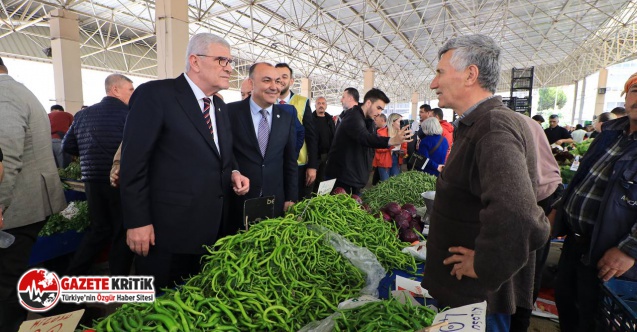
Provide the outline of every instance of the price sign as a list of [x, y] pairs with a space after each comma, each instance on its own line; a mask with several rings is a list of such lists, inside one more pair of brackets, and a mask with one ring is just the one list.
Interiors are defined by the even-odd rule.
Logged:
[[84, 309], [80, 310], [58, 315], [34, 320], [26, 321], [22, 323], [18, 332], [74, 332], [84, 312]]
[[331, 179], [333, 180], [329, 180], [320, 182], [319, 187], [317, 191], [317, 195], [322, 195], [329, 194], [331, 193], [333, 188], [336, 181], [336, 179]]
[[464, 306], [448, 310], [437, 314], [432, 325], [434, 325], [445, 322], [448, 324], [439, 328], [439, 332], [465, 332], [469, 331], [484, 332], [486, 327], [486, 308], [487, 306], [486, 301]]

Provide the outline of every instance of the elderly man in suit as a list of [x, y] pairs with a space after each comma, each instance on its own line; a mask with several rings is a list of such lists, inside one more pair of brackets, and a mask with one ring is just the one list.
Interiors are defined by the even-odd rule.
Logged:
[[136, 272], [141, 275], [154, 275], [156, 289], [172, 286], [200, 270], [200, 257], [205, 252], [204, 245], [212, 245], [219, 238], [236, 232], [240, 227], [229, 222], [229, 199], [233, 192], [243, 196], [249, 189], [249, 180], [238, 172], [233, 152], [233, 141], [226, 107], [223, 101], [214, 94], [228, 87], [232, 69], [230, 46], [223, 38], [207, 33], [200, 33], [192, 37], [187, 48], [186, 73], [176, 78], [149, 82], [138, 86], [130, 100], [130, 111], [124, 130], [119, 184], [121, 189], [124, 226], [127, 230], [127, 244], [136, 253], [135, 262]]
[[0, 249], [0, 331], [17, 331], [21, 322], [25, 321], [27, 313], [19, 304], [16, 289], [19, 278], [27, 269], [31, 249], [48, 216], [64, 209], [66, 205], [52, 150], [50, 132], [50, 124], [46, 111], [32, 92], [9, 76], [7, 69], [0, 58], [0, 148], [3, 154], [4, 179], [0, 185], [0, 204], [6, 209], [0, 216], [4, 217], [3, 230], [15, 236], [15, 243], [7, 249]]
[[282, 108], [280, 104], [275, 105], [282, 86], [280, 82], [278, 71], [271, 65], [267, 63], [256, 63], [250, 67], [249, 78], [253, 87], [251, 97], [239, 102], [231, 103], [228, 106], [234, 139], [234, 151], [240, 171], [251, 179], [251, 189], [247, 195], [238, 199], [235, 205], [241, 212], [245, 199], [267, 196], [275, 196], [274, 216], [280, 216], [297, 200], [298, 194], [297, 184], [298, 180], [298, 172], [296, 147], [296, 136], [293, 115]]

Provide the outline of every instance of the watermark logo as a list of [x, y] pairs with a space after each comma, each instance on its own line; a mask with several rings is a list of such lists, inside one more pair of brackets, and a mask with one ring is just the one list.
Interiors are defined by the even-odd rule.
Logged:
[[18, 286], [18, 297], [19, 295], [21, 305], [26, 309], [37, 312], [42, 312], [51, 309], [57, 302], [60, 296], [60, 288], [58, 276], [54, 273], [43, 269], [33, 269], [26, 272], [19, 281]]
[[43, 312], [52, 308], [60, 300], [66, 303], [76, 303], [151, 302], [155, 301], [155, 293], [152, 276], [113, 276], [109, 277], [101, 276], [76, 276], [59, 278], [54, 272], [50, 272], [44, 269], [31, 269], [22, 276], [18, 283], [18, 293], [21, 305], [28, 310]]

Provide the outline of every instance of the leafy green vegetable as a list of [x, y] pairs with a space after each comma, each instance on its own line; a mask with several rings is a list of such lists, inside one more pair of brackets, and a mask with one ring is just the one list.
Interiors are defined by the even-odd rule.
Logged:
[[585, 140], [580, 143], [575, 144], [576, 148], [574, 151], [577, 154], [583, 157], [588, 150], [593, 140], [594, 139], [590, 138], [586, 140]]
[[571, 170], [570, 171], [570, 166], [561, 166], [560, 169], [560, 171], [562, 179], [562, 183], [567, 184], [569, 184], [572, 180], [572, 179], [576, 172]]
[[42, 229], [39, 234], [39, 236], [49, 236], [58, 233], [62, 233], [71, 230], [75, 230], [78, 232], [82, 232], [89, 226], [90, 222], [89, 218], [88, 205], [86, 201], [75, 201], [75, 206], [78, 211], [71, 219], [66, 218], [60, 213], [51, 215]]
[[372, 212], [378, 211], [389, 202], [395, 202], [401, 205], [408, 203], [418, 206], [423, 206], [424, 202], [421, 193], [435, 190], [437, 177], [420, 171], [408, 171], [388, 179], [367, 190], [363, 194], [363, 201], [368, 204]]
[[74, 161], [69, 164], [70, 165], [63, 169], [58, 169], [58, 171], [60, 178], [65, 179], [69, 179], [80, 180], [81, 178], [81, 171], [79, 159], [76, 161]]

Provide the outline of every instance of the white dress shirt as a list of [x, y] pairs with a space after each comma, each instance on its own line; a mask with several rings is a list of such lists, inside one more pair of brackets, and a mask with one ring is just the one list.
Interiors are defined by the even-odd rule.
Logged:
[[184, 73], [184, 77], [185, 77], [193, 92], [196, 98], [202, 113], [202, 121], [204, 121], [203, 115], [204, 107], [204, 103], [203, 98], [210, 98], [211, 101], [210, 110], [209, 112], [213, 130], [214, 136], [214, 142], [220, 154], [221, 154], [219, 143], [216, 117], [216, 108], [215, 108], [213, 96], [206, 96], [204, 92], [190, 79], [186, 73]]
[[[262, 108], [255, 103], [251, 97], [249, 98], [250, 108], [251, 114], [254, 128], [257, 139], [259, 135], [258, 133], [259, 123], [261, 121], [262, 115], [260, 112]], [[272, 117], [273, 105], [271, 105], [267, 108], [264, 109], [268, 111], [267, 112], [266, 118], [271, 131], [272, 123]]]

